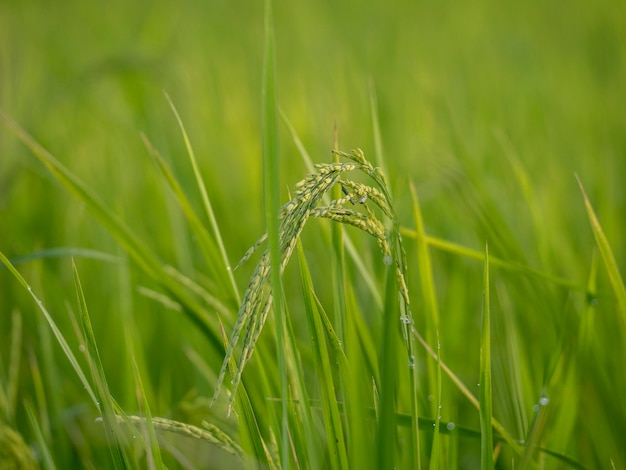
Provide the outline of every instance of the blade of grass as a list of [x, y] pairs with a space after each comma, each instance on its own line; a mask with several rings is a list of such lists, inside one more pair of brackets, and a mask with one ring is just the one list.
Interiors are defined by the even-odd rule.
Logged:
[[485, 247], [483, 293], [482, 331], [481, 336], [480, 367], [480, 405], [479, 410], [480, 416], [481, 438], [481, 468], [488, 470], [494, 469], [493, 450], [492, 419], [492, 394], [491, 371], [490, 296], [489, 263], [488, 245], [486, 243]]
[[[438, 346], [439, 344], [438, 331], [439, 327], [439, 312], [429, 247], [427, 243], [422, 214], [416, 189], [412, 181], [410, 187], [413, 205], [413, 213], [416, 225], [417, 259], [420, 277], [420, 282], [426, 315], [426, 321], [428, 328], [432, 331], [436, 332]], [[435, 405], [438, 408], [433, 409], [437, 418], [435, 425], [435, 437], [433, 441], [433, 450], [431, 460], [431, 469], [433, 463], [436, 464], [439, 454], [436, 450], [439, 443], [438, 432], [440, 411], [439, 409], [441, 394], [440, 353], [438, 356], [438, 365], [436, 375], [431, 368], [428, 369], [429, 385], [435, 385], [437, 391], [438, 399]], [[419, 463], [419, 438], [416, 447]]]
[[136, 399], [138, 404], [139, 409], [145, 417], [143, 425], [139, 427], [143, 435], [146, 452], [148, 469], [163, 469], [164, 465], [162, 459], [161, 452], [146, 392], [139, 368], [137, 357], [135, 351], [136, 346], [135, 339], [140, 337], [137, 331], [132, 315], [132, 309], [129, 288], [129, 274], [126, 262], [120, 272], [120, 280], [121, 288], [124, 292], [121, 308], [125, 313], [124, 320], [124, 330], [125, 342], [132, 368], [135, 386]]
[[85, 298], [75, 262], [72, 260], [73, 273], [81, 323], [85, 345], [85, 353], [91, 372], [98, 400], [98, 407], [102, 416], [105, 432], [114, 467], [119, 468], [128, 468], [129, 461], [126, 457], [122, 444], [123, 440], [123, 433], [118, 424], [115, 406], [110, 393], [105, 373], [101, 361], [89, 315]]
[[[441, 427], [442, 388], [441, 365], [441, 352], [438, 353], [437, 360], [437, 365], [435, 381], [436, 385], [436, 412], [433, 427], [434, 434], [431, 448], [430, 463], [429, 469], [433, 470], [438, 470], [441, 456], [441, 435], [440, 431]], [[440, 351], [439, 331], [436, 329], [436, 337], [437, 345]], [[419, 426], [419, 422], [417, 417], [414, 417], [412, 421], [417, 423], [418, 428]]]
[[[224, 272], [224, 266], [221, 266], [218, 260], [223, 256], [222, 247], [216, 247], [215, 243], [194, 210], [192, 205], [169, 166], [163, 157], [151, 143], [145, 135], [141, 135], [146, 147], [174, 196], [186, 219], [204, 257], [207, 266], [216, 282], [220, 284], [221, 289], [224, 291], [232, 289], [233, 275], [230, 266], [226, 265], [225, 271], [227, 271], [229, 276], [230, 282], [224, 286], [222, 281]], [[235, 303], [234, 308], [237, 308], [240, 302], [238, 291], [235, 289], [233, 297]], [[216, 223], [213, 229], [214, 235], [220, 242], [221, 240], [218, 227]]]
[[621, 327], [626, 329], [626, 288], [623, 281], [612, 250], [600, 223], [590, 202], [586, 194], [580, 178], [576, 174], [576, 178], [583, 197], [585, 206], [595, 239], [616, 298], [621, 316]]
[[520, 469], [524, 470], [528, 468], [535, 468], [535, 464], [533, 463], [533, 459], [539, 448], [539, 444], [547, 423], [547, 415], [546, 406], [548, 402], [547, 398], [542, 396], [539, 401], [539, 403], [535, 405], [534, 410], [535, 411], [534, 418], [527, 435], [525, 441], [524, 453], [520, 465]]
[[57, 468], [55, 464], [49, 447], [45, 439], [40, 425], [37, 419], [36, 414], [29, 402], [24, 405], [32, 428], [35, 434], [35, 439], [38, 445], [38, 449], [43, 466], [47, 470], [54, 470]]
[[369, 83], [369, 91], [371, 115], [372, 131], [374, 146], [374, 159], [375, 165], [381, 168], [384, 174], [389, 174], [386, 167], [383, 149], [378, 108], [378, 101], [374, 83], [372, 79]]
[[119, 262], [119, 258], [114, 255], [96, 250], [71, 247], [56, 247], [54, 248], [44, 249], [22, 256], [14, 257], [10, 259], [11, 263], [14, 265], [40, 259], [55, 258], [83, 258], [96, 260], [114, 263]]
[[[519, 263], [505, 261], [496, 257], [490, 256], [490, 261], [491, 265], [512, 271], [538, 277], [558, 285], [582, 292], [586, 292], [586, 286], [573, 281], [555, 276], [527, 266]], [[428, 245], [440, 250], [460, 256], [479, 261], [484, 261], [484, 255], [481, 251], [468, 248], [458, 244], [432, 236], [424, 235]], [[417, 231], [402, 227], [401, 234], [406, 237], [416, 239], [418, 236]]]
[[324, 418], [325, 432], [327, 447], [330, 457], [330, 469], [342, 469], [349, 468], [345, 441], [340, 414], [337, 402], [337, 398], [325, 335], [323, 322], [318, 308], [311, 276], [301, 243], [299, 240], [297, 246], [303, 297], [308, 322], [315, 367], [320, 385], [320, 393], [321, 405]]
[[3, 418], [10, 422], [14, 422], [17, 403], [19, 380], [19, 375], [21, 360], [22, 336], [22, 314], [15, 309], [12, 314], [11, 341], [11, 347], [10, 351], [8, 376], [6, 386], [6, 402], [3, 408]]
[[34, 350], [29, 348], [29, 358], [30, 372], [37, 408], [39, 411], [39, 418], [37, 422], [44, 441], [49, 442], [52, 438], [50, 428], [50, 407], [48, 404], [47, 395], [40, 365]]
[[98, 401], [95, 394], [80, 365], [70, 348], [62, 333], [41, 301], [33, 291], [30, 286], [21, 275], [9, 261], [4, 254], [0, 251], [0, 260], [4, 265], [13, 275], [17, 280], [28, 292], [35, 301], [38, 307], [43, 314], [65, 355], [70, 362], [85, 389], [96, 406]]
[[289, 402], [291, 423], [289, 428], [293, 444], [293, 452], [300, 467], [320, 468], [321, 464], [317, 441], [314, 430], [314, 422], [308, 393], [305, 382], [305, 373], [303, 360], [296, 343], [296, 336], [288, 309], [286, 309], [286, 343], [288, 376], [290, 380], [290, 393]]
[[394, 465], [394, 451], [397, 441], [396, 437], [397, 433], [395, 418], [398, 368], [397, 360], [398, 340], [397, 322], [399, 309], [398, 288], [395, 270], [395, 258], [387, 270], [387, 277], [385, 295], [385, 315], [383, 319], [383, 329], [379, 352], [380, 376], [380, 383], [376, 385], [380, 396], [380, 413], [376, 440], [378, 448], [377, 463], [377, 468], [388, 468]]
[[291, 468], [289, 456], [288, 404], [286, 399], [288, 395], [288, 382], [285, 352], [285, 340], [286, 324], [284, 316], [281, 268], [281, 257], [279, 223], [280, 199], [280, 182], [276, 94], [275, 71], [275, 53], [272, 0], [265, 0], [265, 34], [262, 93], [262, 137], [263, 159], [263, 186], [265, 217], [265, 221], [267, 229], [270, 258], [271, 290], [274, 301], [273, 306], [276, 328], [277, 358], [281, 387], [282, 406], [280, 424], [280, 460], [283, 468]]
[[238, 306], [241, 301], [237, 286], [228, 258], [221, 234], [214, 213], [195, 155], [185, 128], [177, 110], [168, 94], [164, 92], [166, 98], [175, 116], [180, 128], [196, 180], [197, 185], [200, 191], [204, 208], [210, 224], [211, 230], [218, 246], [221, 257], [230, 282], [233, 297], [236, 301]]

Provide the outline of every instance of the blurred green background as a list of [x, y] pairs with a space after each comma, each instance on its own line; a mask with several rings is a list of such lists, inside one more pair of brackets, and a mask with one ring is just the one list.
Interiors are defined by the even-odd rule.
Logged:
[[[335, 122], [341, 149], [362, 148], [367, 156], [374, 153], [371, 100], [376, 97], [384, 153], [402, 224], [413, 228], [408, 182], [416, 183], [429, 234], [480, 250], [488, 240], [492, 255], [528, 265], [585, 286], [592, 261], [594, 242], [574, 174], [578, 174], [598, 214], [622, 272], [626, 266], [626, 192], [626, 1], [502, 2], [485, 0], [480, 2], [420, 1], [360, 2], [275, 2], [278, 102], [315, 162], [329, 161]], [[0, 1], [0, 107], [93, 189], [163, 260], [190, 274], [203, 270], [193, 243], [140, 138], [143, 132], [169, 161], [199, 209], [199, 198], [176, 122], [162, 93], [165, 89], [179, 110], [196, 151], [232, 263], [263, 233], [260, 113], [263, 46], [263, 2], [199, 1], [22, 2]], [[202, 336], [184, 320], [136, 292], [137, 286], [155, 287], [127, 261], [111, 236], [68, 194], [6, 128], [0, 128], [0, 250], [11, 259], [55, 247], [89, 248], [117, 256], [116, 263], [81, 258], [77, 264], [112, 390], [123, 405], [134, 407], [134, 390], [128, 385], [129, 365], [119, 363], [121, 312], [133, 311], [152, 384], [154, 414], [171, 412], [197, 384], [202, 395], [211, 395], [183, 354], [186, 343], [204, 351]], [[595, 385], [581, 384], [580, 412], [592, 409], [599, 425], [580, 440], [584, 462], [608, 466], [607, 455], [626, 465], [617, 435], [626, 433], [623, 378], [611, 385], [623, 362], [623, 328], [616, 328], [615, 306], [605, 274], [599, 274], [600, 309], [592, 344], [599, 348], [588, 365]], [[64, 416], [48, 424], [51, 435], [65, 422], [72, 404], [86, 402], [81, 386], [52, 341], [34, 306], [5, 269], [0, 271], [0, 350], [6, 370], [13, 311], [23, 313], [25, 362], [19, 394], [34, 401], [35, 390], [26, 361], [40, 360], [46, 384], [64, 388], [63, 402], [50, 407]], [[452, 368], [471, 382], [477, 369], [480, 296], [480, 264], [441, 254], [434, 259], [442, 313], [442, 336]], [[521, 339], [520, 354], [527, 356], [536, 394], [555, 359], [552, 349], [567, 328], [574, 329], [586, 297], [542, 285], [523, 290], [512, 307]], [[25, 262], [18, 266], [67, 333], [72, 335], [65, 302], [75, 302], [70, 259], [64, 257]], [[282, 180], [286, 189], [304, 176], [305, 168], [287, 130], [281, 125]], [[23, 411], [17, 410], [16, 426], [30, 436]], [[516, 175], [515, 164], [521, 164], [528, 179], [525, 187]], [[236, 275], [243, 290], [250, 267]], [[558, 450], [574, 453], [576, 438]], [[325, 250], [314, 239], [308, 250]], [[538, 290], [537, 304], [527, 297]]]

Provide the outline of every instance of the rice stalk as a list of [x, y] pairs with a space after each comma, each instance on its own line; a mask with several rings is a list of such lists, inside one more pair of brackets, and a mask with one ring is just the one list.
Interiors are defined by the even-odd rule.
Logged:
[[[280, 274], [285, 270], [306, 223], [312, 218], [324, 218], [335, 222], [353, 226], [374, 237], [383, 255], [383, 264], [392, 265], [395, 256], [395, 276], [401, 300], [400, 317], [406, 343], [410, 356], [414, 354], [411, 331], [413, 327], [413, 320], [410, 312], [408, 290], [405, 278], [406, 264], [399, 228], [384, 174], [367, 160], [359, 148], [350, 153], [334, 151], [337, 156], [345, 158], [348, 162], [321, 163], [314, 165], [315, 171], [295, 184], [292, 199], [279, 208], [279, 238], [281, 255]], [[240, 353], [232, 380], [232, 392], [229, 405], [232, 407], [244, 367], [252, 355], [274, 300], [271, 287], [270, 254], [266, 247], [259, 260], [245, 292], [218, 377], [212, 402], [219, 396], [229, 363], [243, 339]], [[357, 182], [343, 175], [353, 171], [359, 171], [366, 174], [376, 183], [376, 187]], [[257, 249], [266, 242], [268, 237], [265, 233], [244, 255], [236, 267], [249, 260]], [[337, 184], [344, 195], [325, 204], [323, 199]], [[376, 207], [383, 217], [383, 221], [369, 203]], [[385, 222], [392, 228], [386, 229]]]

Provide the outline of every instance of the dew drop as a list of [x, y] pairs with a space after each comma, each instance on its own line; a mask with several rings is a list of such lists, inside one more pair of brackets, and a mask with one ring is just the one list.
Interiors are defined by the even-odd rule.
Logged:
[[392, 263], [392, 257], [389, 255], [385, 255], [383, 258], [383, 264], [390, 266]]
[[535, 405], [534, 405], [533, 409], [535, 413], [539, 412], [540, 408], [541, 407], [537, 404]]
[[544, 396], [540, 398], [539, 403], [542, 406], [547, 406], [549, 402], [549, 398]]
[[446, 428], [450, 431], [451, 431], [455, 429], [455, 423], [451, 422], [449, 422], [446, 424]]

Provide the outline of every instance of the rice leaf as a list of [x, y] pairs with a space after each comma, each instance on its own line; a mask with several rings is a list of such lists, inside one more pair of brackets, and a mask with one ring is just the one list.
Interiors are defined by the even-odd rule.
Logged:
[[[236, 283], [228, 258], [219, 227], [201, 174], [199, 168], [191, 143], [179, 114], [169, 95], [165, 92], [165, 96], [174, 114], [180, 128], [191, 164], [198, 188], [199, 188], [203, 205], [208, 218], [211, 230], [218, 246], [225, 271], [230, 282], [231, 294], [238, 304], [241, 301]], [[198, 232], [198, 227], [195, 227]]]
[[585, 206], [595, 239], [612, 287], [617, 300], [619, 311], [621, 315], [621, 324], [622, 328], [626, 328], [626, 289], [612, 250], [600, 223], [590, 202], [586, 194], [582, 183], [577, 174], [576, 177], [583, 197]]
[[105, 436], [107, 441], [113, 462], [114, 468], [128, 468], [128, 463], [122, 445], [123, 433], [117, 422], [117, 413], [116, 406], [112, 400], [104, 370], [101, 361], [89, 315], [76, 264], [72, 261], [73, 273], [83, 335], [85, 342], [85, 353], [90, 369], [98, 400], [98, 408], [101, 413], [104, 425]]
[[[490, 264], [513, 272], [517, 272], [549, 281], [551, 283], [582, 292], [586, 292], [586, 286], [577, 282], [550, 274], [516, 262], [509, 262], [496, 257], [490, 256]], [[484, 261], [484, 255], [481, 251], [468, 248], [458, 244], [432, 236], [426, 234], [425, 238], [429, 246], [450, 253], [463, 257], [480, 261]], [[418, 233], [414, 230], [402, 227], [401, 232], [404, 237], [417, 239]]]
[[376, 462], [377, 468], [386, 468], [394, 465], [394, 451], [396, 444], [397, 430], [395, 420], [398, 372], [397, 355], [397, 313], [399, 309], [397, 278], [394, 271], [393, 262], [391, 267], [387, 269], [387, 280], [385, 294], [385, 310], [386, 314], [383, 320], [382, 335], [380, 339], [379, 355], [380, 373], [380, 383], [376, 384], [380, 397], [380, 408], [377, 426], [376, 440], [378, 449]]
[[490, 309], [490, 294], [489, 261], [488, 246], [486, 243], [485, 250], [483, 288], [483, 304], [480, 361], [480, 406], [479, 410], [480, 414], [481, 432], [481, 468], [489, 470], [494, 468], [493, 449], [492, 420], [492, 393], [491, 370], [491, 342]]
[[314, 359], [314, 363], [320, 385], [321, 406], [323, 411], [327, 450], [330, 456], [330, 468], [335, 469], [349, 468], [346, 450], [346, 443], [337, 401], [337, 394], [334, 383], [332, 369], [329, 359], [329, 354], [324, 327], [315, 297], [313, 284], [308, 266], [300, 241], [297, 246], [304, 305], [305, 306]]
[[[218, 247], [211, 237], [193, 208], [183, 189], [176, 178], [171, 169], [163, 157], [154, 147], [146, 137], [142, 135], [145, 144], [150, 154], [172, 192], [176, 201], [181, 209], [186, 219], [204, 257], [206, 264], [210, 271], [212, 278], [219, 284], [222, 291], [232, 290], [232, 280], [227, 283], [222, 282], [225, 272], [227, 272], [230, 280], [233, 276], [229, 264], [224, 267], [222, 247]], [[234, 290], [231, 295], [237, 307], [240, 302], [238, 291]], [[214, 237], [221, 241], [219, 229], [216, 225], [213, 229]], [[207, 202], [210, 209], [210, 202]], [[212, 208], [209, 213], [212, 214]]]
[[9, 261], [7, 257], [0, 251], [0, 260], [4, 265], [8, 269], [21, 285], [25, 288], [36, 303], [50, 327], [65, 355], [77, 374], [82, 384], [92, 400], [93, 403], [97, 406], [98, 401], [94, 392], [79, 363], [62, 333], [45, 307], [42, 302], [33, 291], [31, 287], [21, 275]]
[[279, 215], [280, 209], [280, 167], [278, 141], [275, 71], [275, 53], [272, 0], [265, 0], [265, 29], [262, 92], [262, 121], [263, 185], [265, 221], [267, 229], [269, 249], [269, 262], [273, 303], [273, 310], [275, 314], [277, 357], [279, 374], [281, 386], [282, 406], [280, 432], [280, 461], [284, 468], [290, 467], [289, 450], [288, 410], [286, 398], [288, 394], [288, 379], [287, 374], [285, 341], [286, 323], [284, 316], [281, 264], [282, 265]]
[[44, 433], [43, 433], [35, 412], [28, 401], [24, 405], [32, 428], [35, 434], [35, 438], [43, 465], [46, 470], [54, 470], [57, 468], [54, 461], [51, 451], [44, 437]]

